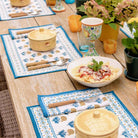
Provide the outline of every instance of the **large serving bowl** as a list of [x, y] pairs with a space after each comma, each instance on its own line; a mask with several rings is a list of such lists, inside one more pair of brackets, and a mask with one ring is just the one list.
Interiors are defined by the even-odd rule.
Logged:
[[82, 30], [84, 34], [87, 39], [93, 41], [99, 38], [101, 34], [101, 32], [103, 21], [102, 19], [93, 17], [88, 17], [90, 18], [85, 18], [81, 20], [82, 26]]
[[11, 5], [13, 6], [20, 7], [29, 5], [31, 1], [29, 0], [10, 0]]
[[54, 47], [55, 49], [56, 43], [56, 31], [47, 29], [40, 28], [39, 30], [35, 30], [29, 33], [28, 35], [30, 46], [31, 49], [37, 51], [48, 51], [53, 49]]
[[[79, 82], [80, 84], [90, 87], [101, 87], [109, 84], [118, 78], [119, 78], [122, 73], [122, 67], [121, 65], [117, 60], [105, 57], [97, 56], [87, 56], [89, 57], [84, 57], [76, 60], [72, 62], [68, 65], [67, 70], [68, 74], [75, 80]], [[91, 59], [94, 59], [99, 62], [99, 61], [103, 61], [104, 63], [109, 62], [109, 65], [113, 67], [118, 69], [118, 71], [114, 77], [113, 77], [109, 80], [107, 80], [99, 82], [89, 82], [83, 81], [75, 76], [73, 73], [73, 69], [77, 67], [82, 65], [87, 64], [93, 60]]]

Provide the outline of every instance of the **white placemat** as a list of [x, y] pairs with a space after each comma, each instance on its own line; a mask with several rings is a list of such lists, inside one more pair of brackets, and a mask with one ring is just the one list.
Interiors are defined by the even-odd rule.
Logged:
[[[9, 30], [12, 31], [9, 33], [13, 35], [11, 38], [11, 35], [3, 35], [1, 36], [5, 49], [9, 62], [10, 65], [13, 72], [14, 77], [16, 78], [29, 76], [42, 74], [47, 73], [55, 72], [58, 71], [62, 71], [67, 69], [67, 64], [72, 61], [81, 57], [82, 56], [75, 46], [74, 44], [68, 36], [67, 34], [61, 26], [56, 28], [57, 32], [56, 46], [53, 50], [45, 52], [38, 52], [31, 50], [30, 46], [29, 45], [29, 39], [25, 37], [23, 38], [17, 39], [19, 38], [12, 39], [14, 36], [15, 31], [18, 31], [18, 29], [13, 30]], [[43, 60], [51, 61], [54, 60], [58, 60], [62, 58], [69, 58], [69, 61], [63, 66], [53, 66], [45, 68], [29, 71], [27, 70], [26, 63], [35, 62]], [[47, 25], [43, 26], [38, 26], [42, 28], [49, 28], [53, 29], [54, 26], [52, 25]], [[38, 27], [33, 27], [35, 30], [35, 28], [38, 29]]]
[[[75, 138], [75, 134], [74, 123], [75, 117], [81, 112], [76, 112], [72, 113], [59, 115], [55, 116], [48, 117], [44, 117], [41, 107], [38, 105], [35, 106], [27, 107], [30, 117], [32, 121], [35, 132], [37, 137], [40, 138]], [[115, 94], [112, 90], [112, 92], [108, 92], [103, 95], [108, 99], [110, 105], [103, 108], [111, 111], [117, 115], [120, 121], [119, 133], [118, 138], [138, 138], [138, 123], [137, 121], [124, 105]], [[56, 101], [57, 100], [59, 99], [59, 95], [62, 96], [65, 94], [66, 96], [66, 92], [58, 94]], [[71, 92], [68, 92], [68, 94], [70, 93], [73, 97], [73, 92], [72, 90]], [[55, 96], [56, 98], [56, 94], [52, 95], [51, 95], [48, 97]], [[89, 90], [83, 90], [84, 93]], [[79, 92], [81, 91], [77, 90], [75, 92]], [[83, 96], [83, 93], [81, 93], [81, 96]]]

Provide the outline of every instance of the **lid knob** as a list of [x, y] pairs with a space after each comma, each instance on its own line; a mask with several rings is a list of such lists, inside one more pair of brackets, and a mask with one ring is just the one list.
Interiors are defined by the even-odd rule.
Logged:
[[98, 111], [94, 111], [93, 116], [95, 118], [100, 118], [100, 112]]
[[44, 32], [44, 28], [40, 28], [39, 30], [40, 32]]

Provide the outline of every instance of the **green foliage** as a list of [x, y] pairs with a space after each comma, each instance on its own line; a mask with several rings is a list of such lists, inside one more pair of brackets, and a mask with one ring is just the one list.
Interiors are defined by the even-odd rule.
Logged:
[[122, 44], [123, 44], [125, 48], [127, 48], [130, 53], [135, 56], [135, 55], [138, 56], [138, 22], [135, 21], [129, 24], [128, 25], [129, 28], [132, 34], [133, 29], [135, 29], [135, 31], [133, 35], [134, 35], [134, 38], [126, 38], [122, 39]]
[[103, 4], [102, 0], [95, 0], [95, 3], [96, 1], [99, 5]]
[[93, 64], [92, 65], [88, 65], [89, 68], [95, 71], [98, 71], [100, 68], [101, 70], [101, 68], [103, 64], [103, 62], [101, 60], [99, 63], [94, 59], [92, 60]]
[[81, 12], [84, 12], [85, 14], [86, 9], [85, 11], [84, 5], [82, 5], [79, 7], [76, 8]]
[[117, 28], [117, 24], [115, 23], [109, 23], [109, 26], [113, 28], [115, 31]]
[[136, 16], [138, 9], [138, 4], [137, 0], [132, 0], [134, 1], [128, 0], [89, 0], [84, 3], [84, 4], [77, 8], [80, 12], [84, 12], [87, 16], [84, 17], [95, 17], [103, 19], [103, 20], [105, 24], [109, 24], [113, 29], [117, 29], [115, 24], [121, 25], [119, 24], [123, 21], [128, 21], [128, 19], [129, 19]]

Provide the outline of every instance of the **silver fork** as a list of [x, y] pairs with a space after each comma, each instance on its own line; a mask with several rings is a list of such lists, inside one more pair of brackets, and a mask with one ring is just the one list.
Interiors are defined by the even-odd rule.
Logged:
[[50, 64], [48, 61], [48, 64], [46, 63], [33, 66], [28, 66], [28, 71], [35, 70], [48, 67], [53, 66], [62, 66], [66, 64], [66, 62], [70, 59], [68, 58], [63, 58], [65, 59], [61, 59], [57, 61], [50, 62]]

